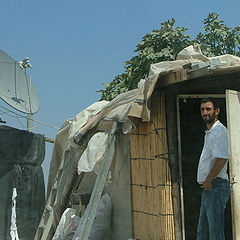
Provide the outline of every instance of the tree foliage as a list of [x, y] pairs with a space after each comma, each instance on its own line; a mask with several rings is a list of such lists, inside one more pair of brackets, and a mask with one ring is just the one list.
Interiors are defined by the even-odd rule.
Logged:
[[206, 56], [216, 56], [229, 53], [235, 55], [240, 56], [240, 28], [239, 26], [232, 28], [226, 26], [223, 21], [219, 19], [219, 15], [215, 13], [209, 13], [208, 17], [203, 21], [204, 27], [204, 31], [199, 33], [195, 39], [191, 39], [187, 33], [188, 28], [184, 27], [174, 27], [175, 22], [174, 18], [160, 24], [160, 29], [156, 29], [143, 37], [141, 41], [136, 47], [136, 56], [133, 56], [130, 60], [126, 61], [124, 67], [125, 71], [121, 74], [117, 76], [109, 83], [103, 83], [105, 89], [99, 91], [101, 94], [101, 100], [111, 100], [119, 94], [126, 91], [136, 88], [139, 81], [148, 76], [149, 69], [151, 64], [163, 61], [175, 60], [178, 53], [184, 48], [196, 42], [200, 44], [203, 52]]
[[230, 54], [240, 56], [240, 50], [239, 46], [240, 42], [240, 27], [238, 26], [234, 27], [233, 29], [229, 27], [226, 26], [223, 21], [219, 19], [219, 15], [216, 13], [210, 13], [207, 18], [203, 20], [204, 26], [204, 31], [203, 33], [199, 33], [194, 41], [200, 42], [203, 53], [208, 57], [221, 55], [226, 54]]

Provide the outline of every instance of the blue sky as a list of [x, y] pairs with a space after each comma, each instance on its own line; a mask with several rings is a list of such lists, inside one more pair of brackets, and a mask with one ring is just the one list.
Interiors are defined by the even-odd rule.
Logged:
[[[123, 72], [124, 62], [133, 56], [135, 47], [144, 35], [160, 27], [160, 23], [172, 18], [176, 18], [176, 26], [185, 26], [189, 28], [188, 33], [193, 37], [203, 29], [202, 20], [206, 18], [209, 12], [217, 12], [227, 25], [231, 27], [240, 25], [240, 19], [239, 14], [240, 2], [236, 0], [228, 1], [218, 0], [206, 1], [174, 0], [170, 1], [152, 0], [123, 0], [119, 1], [111, 0], [77, 0], [45, 0], [41, 1], [19, 0], [1, 1], [0, 8], [0, 48], [17, 61], [21, 60], [28, 56], [33, 67], [28, 73], [40, 96], [40, 110], [33, 117], [42, 122], [59, 127], [63, 124], [66, 119], [73, 117], [92, 103], [98, 101], [100, 96], [96, 91], [103, 88], [102, 83], [111, 81], [117, 75]], [[26, 124], [26, 119], [17, 120], [0, 112], [0, 117], [7, 121], [7, 125], [23, 129]], [[57, 130], [34, 123], [33, 131], [44, 134], [48, 137], [54, 138]], [[46, 176], [51, 154], [51, 145], [47, 144], [46, 160], [43, 165]], [[0, 100], [0, 106], [6, 106], [6, 104]]]

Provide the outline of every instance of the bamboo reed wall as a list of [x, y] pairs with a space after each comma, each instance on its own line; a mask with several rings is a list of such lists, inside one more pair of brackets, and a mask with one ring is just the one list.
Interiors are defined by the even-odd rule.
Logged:
[[151, 104], [151, 114], [152, 122], [143, 122], [139, 120], [135, 122], [137, 127], [131, 136], [131, 168], [132, 202], [133, 234], [135, 238], [140, 238], [140, 240], [171, 240], [175, 239], [174, 228], [174, 220], [173, 213], [172, 196], [171, 194], [172, 190], [170, 170], [168, 162], [168, 152], [166, 132], [166, 123], [165, 116], [164, 97], [162, 93], [158, 91], [153, 93]]

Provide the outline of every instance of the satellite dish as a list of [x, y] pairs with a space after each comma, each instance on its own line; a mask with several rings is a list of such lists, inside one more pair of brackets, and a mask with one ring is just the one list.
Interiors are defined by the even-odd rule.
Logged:
[[39, 109], [39, 97], [37, 92], [30, 79], [27, 75], [25, 70], [20, 67], [18, 62], [14, 61], [11, 57], [0, 49], [0, 97], [8, 104], [14, 108], [24, 113], [31, 114], [36, 113]]

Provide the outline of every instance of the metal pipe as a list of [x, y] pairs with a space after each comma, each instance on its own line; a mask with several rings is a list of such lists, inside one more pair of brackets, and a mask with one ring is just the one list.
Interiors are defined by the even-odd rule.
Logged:
[[32, 131], [32, 118], [33, 114], [29, 113], [27, 115], [27, 131], [31, 131], [30, 132]]

